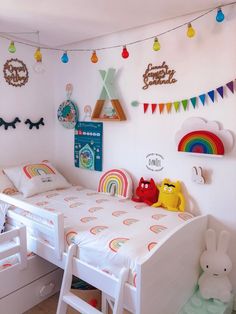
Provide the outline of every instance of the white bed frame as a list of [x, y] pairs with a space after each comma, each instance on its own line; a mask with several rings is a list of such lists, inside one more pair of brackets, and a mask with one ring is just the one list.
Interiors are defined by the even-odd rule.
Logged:
[[15, 254], [19, 254], [19, 263], [16, 264], [10, 267], [16, 267], [20, 269], [23, 269], [27, 267], [27, 254], [26, 233], [26, 227], [22, 225], [22, 226], [13, 229], [0, 234], [0, 260], [9, 257], [13, 256]]
[[[204, 234], [207, 227], [208, 215], [197, 217], [188, 221], [171, 232], [162, 244], [155, 249], [155, 248], [142, 260], [137, 263], [137, 276], [136, 287], [126, 283], [124, 287], [122, 305], [126, 309], [132, 313], [139, 314], [177, 314], [183, 305], [193, 293], [196, 286], [200, 271], [199, 258], [204, 248]], [[64, 269], [67, 257], [67, 253], [64, 250], [64, 221], [63, 214], [51, 212], [4, 194], [0, 194], [0, 200], [28, 211], [41, 217], [52, 221], [53, 225], [49, 226], [32, 220], [9, 210], [8, 215], [9, 223], [13, 225], [24, 224], [27, 228], [34, 230], [34, 235], [28, 233], [28, 248], [36, 254], [56, 265]], [[73, 257], [72, 271], [74, 275], [94, 286], [102, 291], [104, 296], [106, 296], [105, 300], [114, 300], [117, 296], [117, 291], [120, 281], [116, 278], [80, 260], [76, 257]], [[53, 237], [55, 243], [50, 245], [37, 238], [37, 232]], [[107, 302], [103, 303], [103, 312], [107, 314]]]

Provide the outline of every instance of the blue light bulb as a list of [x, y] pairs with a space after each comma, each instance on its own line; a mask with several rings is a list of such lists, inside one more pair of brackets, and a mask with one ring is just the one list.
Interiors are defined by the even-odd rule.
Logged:
[[61, 61], [64, 63], [68, 63], [69, 59], [67, 53], [68, 52], [64, 52], [61, 58]]
[[221, 22], [223, 22], [225, 17], [223, 12], [222, 11], [220, 7], [217, 12], [216, 19], [216, 21], [220, 23]]

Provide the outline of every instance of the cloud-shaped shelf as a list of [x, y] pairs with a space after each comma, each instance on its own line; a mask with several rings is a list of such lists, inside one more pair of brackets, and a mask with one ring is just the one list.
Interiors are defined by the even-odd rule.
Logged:
[[208, 122], [201, 118], [188, 118], [183, 124], [181, 128], [176, 135], [176, 142], [178, 146], [178, 151], [183, 152], [191, 153], [200, 155], [217, 156], [223, 156], [227, 152], [231, 150], [233, 145], [233, 137], [229, 130], [220, 129], [219, 123], [212, 121]]

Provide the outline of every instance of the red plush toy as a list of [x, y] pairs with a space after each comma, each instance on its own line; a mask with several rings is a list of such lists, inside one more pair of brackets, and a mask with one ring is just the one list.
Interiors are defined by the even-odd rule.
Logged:
[[150, 206], [155, 203], [157, 202], [158, 198], [159, 192], [153, 179], [150, 179], [150, 181], [142, 179], [144, 178], [142, 177], [139, 182], [139, 184], [136, 190], [136, 193], [137, 197], [133, 197], [132, 200], [136, 202], [143, 202]]

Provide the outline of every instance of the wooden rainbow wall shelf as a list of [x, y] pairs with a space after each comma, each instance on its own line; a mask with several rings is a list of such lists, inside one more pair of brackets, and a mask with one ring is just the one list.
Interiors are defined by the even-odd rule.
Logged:
[[[126, 120], [126, 117], [120, 102], [116, 94], [114, 89], [113, 82], [116, 70], [113, 68], [109, 68], [108, 71], [100, 70], [99, 71], [103, 81], [103, 85], [101, 93], [99, 98], [97, 101], [91, 117], [92, 120], [101, 121], [122, 121]], [[111, 115], [102, 115], [103, 108], [105, 103], [108, 99], [109, 100], [112, 106], [113, 114]]]
[[176, 134], [176, 138], [177, 148], [179, 152], [183, 152], [193, 154], [200, 156], [208, 156], [221, 157], [232, 149], [234, 140], [232, 135], [230, 131], [221, 128], [219, 124], [215, 121], [206, 121], [201, 118], [193, 117], [185, 120], [180, 130]]

